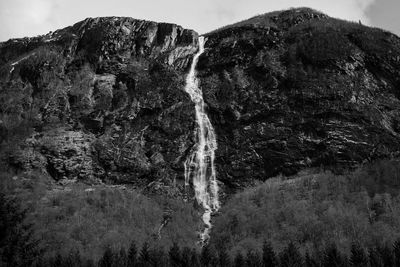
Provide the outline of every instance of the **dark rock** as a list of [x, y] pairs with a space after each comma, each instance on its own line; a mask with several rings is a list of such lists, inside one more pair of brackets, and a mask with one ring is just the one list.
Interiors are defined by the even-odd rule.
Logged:
[[[111, 17], [89, 19], [49, 34], [33, 38], [14, 39], [0, 44], [0, 115], [0, 141], [4, 149], [0, 156], [14, 169], [41, 169], [57, 180], [76, 180], [130, 183], [143, 187], [149, 192], [166, 192], [177, 197], [183, 181], [183, 163], [194, 144], [195, 115], [193, 103], [184, 91], [185, 79], [189, 64], [198, 47], [198, 33], [176, 25], [124, 18]], [[303, 8], [258, 16], [207, 34], [206, 50], [199, 60], [198, 69], [207, 108], [218, 137], [218, 147], [216, 158], [218, 177], [226, 191], [280, 174], [291, 175], [304, 168], [320, 166], [327, 168], [348, 168], [368, 160], [398, 155], [400, 150], [400, 38], [388, 32], [334, 19], [310, 9]]]
[[203, 90], [218, 138], [217, 162], [219, 178], [226, 184], [245, 185], [255, 179], [261, 180], [280, 174], [291, 175], [303, 168], [321, 166], [329, 168], [350, 167], [367, 160], [394, 155], [400, 150], [400, 142], [397, 124], [400, 108], [398, 95], [400, 66], [395, 58], [400, 54], [400, 38], [383, 31], [337, 20], [308, 9], [299, 9], [256, 17], [207, 34], [206, 52], [200, 57], [199, 67]]
[[89, 19], [50, 34], [29, 39], [15, 39], [1, 44], [1, 69], [5, 74], [1, 80], [1, 93], [4, 104], [14, 100], [16, 107], [1, 110], [18, 121], [17, 125], [1, 123], [2, 140], [7, 139], [9, 129], [17, 129], [21, 123], [31, 124], [32, 116], [37, 117], [36, 126], [19, 143], [19, 148], [13, 150], [8, 161], [21, 168], [46, 170], [55, 180], [82, 180], [92, 182], [104, 181], [145, 185], [155, 180], [167, 185], [184, 176], [182, 169], [185, 152], [193, 146], [194, 118], [194, 107], [189, 97], [183, 90], [186, 70], [193, 55], [197, 50], [198, 33], [173, 24], [167, 24], [113, 17]]

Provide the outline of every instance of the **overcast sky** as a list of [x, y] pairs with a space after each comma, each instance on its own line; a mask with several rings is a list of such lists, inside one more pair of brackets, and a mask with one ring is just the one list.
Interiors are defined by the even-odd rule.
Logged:
[[271, 11], [296, 7], [307, 6], [324, 12], [331, 16], [354, 21], [360, 20], [365, 24], [384, 28], [400, 35], [400, 0], [200, 0], [102, 0], [0, 0], [0, 42], [11, 38], [40, 35], [64, 27], [71, 25], [87, 17], [110, 16], [127, 16], [140, 19], [154, 20], [160, 22], [168, 22], [180, 24], [184, 27], [193, 29], [202, 34], [227, 24], [233, 23], [253, 16]]

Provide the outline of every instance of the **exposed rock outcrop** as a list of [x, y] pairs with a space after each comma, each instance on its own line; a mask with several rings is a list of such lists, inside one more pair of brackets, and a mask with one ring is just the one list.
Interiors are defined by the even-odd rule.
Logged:
[[[32, 130], [19, 139], [20, 146], [4, 156], [17, 168], [28, 169], [41, 169], [57, 180], [68, 179], [93, 182], [106, 181], [144, 185], [154, 181], [170, 184], [179, 176], [183, 176], [183, 163], [186, 154], [193, 145], [194, 109], [189, 97], [183, 90], [187, 65], [198, 48], [198, 33], [176, 25], [124, 18], [111, 17], [87, 19], [70, 27], [39, 37], [11, 40], [0, 45], [2, 100], [4, 104], [1, 110], [3, 115], [2, 126], [4, 143], [14, 142], [16, 136], [21, 134], [19, 127], [27, 127]], [[18, 135], [12, 136], [13, 130]]]
[[[0, 44], [0, 140], [4, 149], [13, 144], [16, 148], [3, 150], [3, 161], [18, 169], [42, 169], [58, 180], [63, 179], [130, 183], [140, 186], [155, 185], [149, 192], [169, 191], [170, 195], [177, 195], [179, 190], [169, 190], [167, 185], [183, 183], [183, 163], [194, 144], [195, 117], [193, 104], [183, 89], [188, 65], [198, 48], [198, 33], [176, 25], [123, 18], [110, 17], [85, 20], [65, 29], [34, 38], [15, 39]], [[207, 34], [206, 52], [200, 57], [198, 68], [207, 108], [218, 138], [218, 149], [216, 153], [217, 176], [227, 187], [236, 188], [282, 173], [293, 174], [303, 168], [315, 166], [336, 167], [350, 167], [367, 160], [383, 157], [396, 156], [400, 150], [400, 38], [388, 32], [334, 19], [309, 9], [297, 9], [258, 16]]]
[[206, 35], [208, 39], [206, 52], [200, 59], [199, 68], [205, 96], [218, 137], [217, 165], [220, 181], [235, 186], [242, 186], [257, 178], [262, 180], [280, 173], [291, 175], [303, 168], [319, 166], [333, 167], [353, 166], [366, 160], [397, 155], [400, 150], [399, 128], [400, 102], [399, 97], [400, 75], [400, 38], [388, 32], [334, 19], [309, 9], [299, 9], [268, 14], [226, 27]]

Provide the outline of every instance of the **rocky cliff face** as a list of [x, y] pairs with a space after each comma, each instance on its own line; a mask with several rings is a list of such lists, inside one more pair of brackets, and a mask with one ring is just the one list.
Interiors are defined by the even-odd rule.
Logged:
[[[194, 106], [183, 89], [188, 64], [198, 48], [198, 34], [175, 25], [113, 17], [88, 19], [65, 29], [34, 38], [16, 39], [0, 44], [0, 140], [2, 144], [2, 161], [16, 170], [40, 169], [60, 181], [76, 180], [130, 183], [140, 186], [151, 184], [151, 190], [166, 190], [172, 194], [178, 194], [170, 185], [183, 180], [183, 163], [194, 143]], [[216, 158], [218, 179], [228, 187], [235, 188], [282, 173], [293, 174], [303, 168], [318, 166], [348, 167], [373, 158], [396, 156], [400, 148], [400, 39], [393, 34], [361, 25], [337, 20], [309, 9], [298, 9], [262, 15], [207, 34], [206, 52], [201, 56], [198, 66], [204, 96], [218, 139], [218, 148]]]
[[0, 45], [1, 76], [1, 130], [3, 147], [9, 149], [3, 153], [3, 160], [17, 169], [41, 169], [57, 180], [82, 180], [94, 182], [105, 181], [142, 185], [158, 181], [158, 187], [170, 183], [183, 174], [183, 160], [193, 144], [194, 118], [194, 108], [189, 97], [183, 90], [186, 68], [198, 46], [198, 33], [176, 25], [114, 17], [88, 19], [72, 26], [40, 37], [11, 40]]
[[330, 18], [323, 14], [309, 9], [299, 9], [262, 15], [221, 29], [208, 34], [207, 49], [199, 63], [200, 75], [206, 100], [217, 133], [219, 147], [217, 154], [219, 179], [225, 183], [240, 186], [257, 179], [262, 180], [280, 173], [291, 175], [301, 169], [313, 166], [348, 167], [371, 159], [396, 155], [400, 148], [399, 114], [400, 110], [399, 92], [400, 86], [400, 38], [388, 32]]

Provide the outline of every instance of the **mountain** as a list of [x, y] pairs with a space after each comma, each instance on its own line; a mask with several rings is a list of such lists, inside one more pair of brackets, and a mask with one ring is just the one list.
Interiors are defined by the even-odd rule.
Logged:
[[207, 34], [206, 54], [199, 61], [199, 75], [203, 85], [203, 90], [218, 138], [217, 160], [219, 179], [229, 185], [240, 186], [254, 179], [262, 180], [279, 174], [292, 175], [305, 168], [323, 166], [337, 170], [370, 160], [398, 155], [399, 150], [400, 40], [397, 36], [379, 29], [371, 28], [355, 23], [338, 20], [308, 8], [304, 8], [261, 15]]
[[[0, 44], [0, 132], [1, 188], [13, 188], [13, 193], [22, 195], [23, 203], [33, 210], [30, 215], [38, 234], [48, 242], [47, 246], [67, 252], [75, 246], [98, 258], [105, 245], [113, 242], [125, 247], [133, 235], [139, 245], [151, 238], [157, 244], [169, 245], [177, 240], [182, 244], [195, 244], [196, 232], [205, 227], [201, 221], [201, 207], [192, 201], [196, 191], [185, 184], [185, 163], [197, 146], [198, 129], [195, 108], [203, 105], [196, 105], [185, 91], [186, 80], [193, 58], [199, 50], [199, 33], [176, 25], [118, 17], [88, 18], [72, 26], [32, 38], [12, 39]], [[215, 168], [223, 206], [215, 221], [216, 236], [211, 230], [211, 243], [218, 247], [225, 245], [234, 252], [261, 242], [265, 238], [277, 232], [275, 247], [282, 248], [298, 231], [279, 232], [289, 219], [298, 218], [306, 228], [311, 217], [320, 230], [327, 219], [316, 220], [328, 208], [325, 199], [333, 200], [339, 211], [348, 214], [360, 209], [359, 220], [371, 224], [370, 233], [381, 227], [391, 229], [373, 238], [393, 241], [397, 228], [382, 218], [391, 211], [390, 222], [398, 220], [393, 210], [397, 176], [385, 172], [385, 168], [396, 174], [399, 168], [390, 166], [344, 175], [360, 166], [399, 157], [400, 148], [400, 38], [389, 32], [355, 23], [336, 19], [309, 8], [299, 8], [260, 15], [204, 34], [205, 48], [198, 58], [193, 84], [199, 81], [205, 104], [205, 112], [216, 135]], [[309, 239], [309, 233], [294, 241], [305, 246], [327, 245], [331, 233], [338, 231], [335, 224], [326, 236], [327, 240]], [[281, 216], [288, 208], [305, 202], [309, 205], [304, 213]], [[338, 237], [333, 241], [350, 246], [352, 232], [346, 228], [341, 232], [347, 238], [344, 242]], [[269, 230], [259, 230], [265, 221], [271, 222]], [[262, 215], [270, 209], [280, 210], [269, 217]], [[253, 210], [258, 216], [251, 222], [246, 221]], [[304, 198], [313, 194], [318, 196], [313, 201]], [[366, 212], [361, 207], [375, 205]], [[340, 215], [328, 214], [329, 220]], [[330, 174], [312, 174], [326, 171]]]
[[[206, 103], [218, 137], [217, 163], [218, 179], [229, 188], [235, 188], [282, 173], [286, 175], [294, 174], [303, 168], [321, 166], [349, 167], [367, 160], [396, 155], [400, 149], [399, 134], [400, 39], [391, 33], [350, 22], [337, 20], [310, 9], [304, 8], [266, 14], [207, 33], [206, 53], [201, 56], [198, 68]], [[45, 169], [56, 180], [64, 179], [141, 184], [157, 181], [183, 180], [183, 162], [194, 142], [194, 119], [193, 104], [182, 89], [189, 62], [197, 49], [197, 33], [172, 24], [157, 23], [126, 18], [103, 18], [87, 19], [72, 26], [35, 38], [13, 39], [0, 45], [1, 95], [1, 143], [20, 144], [18, 150], [12, 150], [4, 160], [17, 169]]]
[[197, 48], [198, 34], [176, 25], [123, 18], [103, 18], [87, 19], [72, 26], [40, 37], [10, 40], [0, 45], [2, 117], [1, 124], [3, 144], [13, 143], [19, 147], [4, 155], [14, 169], [41, 169], [57, 180], [83, 180], [90, 183], [104, 181], [123, 183], [144, 184], [161, 179], [171, 181], [183, 173], [183, 160], [189, 148], [193, 146], [194, 110], [189, 97], [183, 90], [186, 68]]

